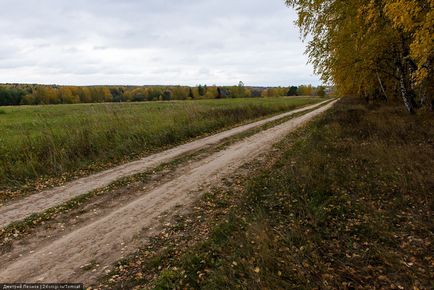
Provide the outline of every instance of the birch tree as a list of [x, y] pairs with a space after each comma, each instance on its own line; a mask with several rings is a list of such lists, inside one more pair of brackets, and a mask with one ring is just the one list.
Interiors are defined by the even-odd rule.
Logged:
[[424, 95], [431, 96], [433, 79], [431, 66], [433, 58], [433, 10], [434, 0], [331, 0], [286, 0], [287, 4], [295, 8], [298, 13], [297, 23], [300, 28], [303, 37], [311, 36], [307, 49], [307, 53], [316, 73], [320, 75], [324, 82], [334, 83], [340, 95], [356, 95], [368, 98], [382, 95], [384, 99], [397, 95], [397, 87], [406, 109], [410, 112], [414, 112], [417, 107], [416, 98], [423, 99], [422, 91]]

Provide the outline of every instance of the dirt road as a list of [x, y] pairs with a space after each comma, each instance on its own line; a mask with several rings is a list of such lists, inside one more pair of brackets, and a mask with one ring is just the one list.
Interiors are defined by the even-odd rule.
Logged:
[[[20, 253], [17, 259], [10, 260], [7, 255], [0, 256], [0, 260], [5, 261], [2, 265], [0, 272], [0, 281], [17, 282], [25, 281], [30, 282], [79, 282], [92, 283], [103, 271], [104, 267], [109, 266], [126, 254], [133, 251], [138, 242], [134, 237], [153, 232], [143, 230], [151, 228], [156, 229], [157, 217], [166, 211], [175, 213], [179, 207], [185, 208], [199, 197], [201, 193], [198, 189], [205, 186], [218, 184], [222, 177], [226, 176], [245, 163], [250, 161], [279, 141], [289, 133], [318, 115], [332, 107], [336, 100], [325, 106], [244, 139], [226, 148], [192, 164], [186, 165], [182, 175], [148, 192], [144, 192], [139, 198], [77, 229], [71, 231], [47, 244], [35, 244], [28, 247], [25, 252]], [[97, 263], [101, 266], [95, 271], [84, 271], [80, 267], [89, 263]], [[202, 140], [201, 145], [216, 141], [214, 136]], [[187, 150], [185, 145], [181, 150]]]
[[34, 194], [18, 201], [13, 202], [0, 208], [0, 228], [6, 226], [12, 222], [24, 219], [34, 213], [39, 213], [64, 203], [76, 197], [106, 186], [119, 179], [145, 171], [170, 161], [184, 154], [197, 151], [219, 143], [223, 140], [248, 130], [294, 114], [313, 109], [326, 103], [325, 102], [316, 104], [281, 114], [259, 121], [238, 127], [170, 149], [156, 154], [151, 155], [140, 160], [132, 162], [83, 178], [73, 181], [62, 186]]

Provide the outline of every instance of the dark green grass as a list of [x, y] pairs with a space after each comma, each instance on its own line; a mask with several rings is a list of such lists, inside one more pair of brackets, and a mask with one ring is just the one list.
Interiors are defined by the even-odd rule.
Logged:
[[228, 215], [225, 222], [218, 225], [212, 230], [208, 240], [192, 247], [177, 260], [171, 262], [171, 268], [163, 271], [154, 283], [156, 289], [381, 289], [432, 289], [434, 285], [434, 229], [433, 225], [434, 201], [434, 156], [433, 139], [434, 134], [433, 117], [431, 113], [422, 113], [416, 116], [409, 116], [398, 107], [390, 106], [369, 107], [357, 101], [345, 98], [334, 109], [304, 129], [294, 134], [279, 146], [284, 153], [276, 164], [248, 180], [243, 200]]
[[24, 185], [46, 178], [73, 175], [81, 175], [82, 170], [90, 172], [142, 156], [205, 134], [214, 132], [257, 118], [271, 114], [289, 110], [299, 106], [319, 102], [319, 98], [272, 98], [268, 99], [235, 99], [170, 102], [114, 104], [87, 104], [31, 107], [27, 106], [2, 108], [0, 116], [0, 190], [20, 189]]

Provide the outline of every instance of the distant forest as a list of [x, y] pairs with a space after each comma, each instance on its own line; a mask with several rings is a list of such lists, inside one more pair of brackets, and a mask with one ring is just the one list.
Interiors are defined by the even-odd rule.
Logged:
[[25, 105], [64, 104], [87, 103], [118, 102], [129, 102], [181, 100], [194, 99], [244, 98], [251, 97], [269, 97], [292, 96], [325, 96], [328, 89], [322, 86], [316, 87], [309, 85], [285, 87], [247, 87], [241, 82], [235, 86], [226, 86], [222, 87], [216, 86], [199, 85], [195, 87], [183, 86], [69, 86], [47, 85], [25, 84], [6, 84], [0, 85], [0, 106]]

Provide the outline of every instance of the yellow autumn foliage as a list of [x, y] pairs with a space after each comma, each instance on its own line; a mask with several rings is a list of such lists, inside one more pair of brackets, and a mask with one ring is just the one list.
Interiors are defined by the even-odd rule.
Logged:
[[325, 82], [333, 83], [340, 95], [356, 95], [368, 98], [382, 98], [387, 99], [399, 96], [403, 101], [408, 111], [413, 112], [422, 104], [429, 104], [433, 107], [433, 86], [434, 80], [432, 68], [434, 59], [434, 0], [286, 0], [287, 4], [295, 8], [298, 14], [297, 23], [304, 37], [310, 39], [307, 49], [307, 53], [316, 73], [320, 75]]

